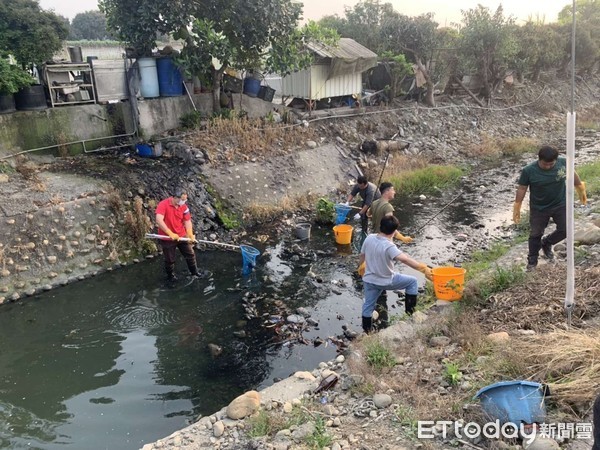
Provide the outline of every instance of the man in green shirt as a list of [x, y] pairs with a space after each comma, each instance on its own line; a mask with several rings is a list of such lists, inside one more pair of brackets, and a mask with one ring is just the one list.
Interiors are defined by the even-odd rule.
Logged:
[[[554, 147], [544, 146], [538, 151], [538, 160], [529, 164], [522, 169], [519, 179], [513, 211], [513, 220], [517, 225], [520, 221], [520, 214], [521, 204], [529, 187], [530, 193], [530, 231], [528, 244], [529, 250], [527, 264], [527, 270], [532, 270], [538, 265], [538, 256], [541, 248], [546, 259], [552, 260], [554, 256], [552, 246], [566, 238], [566, 159], [558, 157], [559, 153]], [[587, 202], [585, 184], [575, 172], [574, 177], [574, 184], [580, 200], [584, 206]], [[557, 228], [551, 234], [542, 237], [551, 217], [555, 223]]]

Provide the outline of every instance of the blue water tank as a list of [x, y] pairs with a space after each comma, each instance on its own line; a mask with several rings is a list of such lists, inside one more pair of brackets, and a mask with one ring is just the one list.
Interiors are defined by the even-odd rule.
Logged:
[[157, 58], [157, 67], [160, 95], [164, 97], [173, 96], [179, 96], [183, 95], [183, 80], [180, 69], [175, 65], [171, 57]]
[[255, 78], [248, 77], [244, 79], [244, 86], [243, 93], [251, 97], [257, 97], [258, 94], [260, 89], [260, 80], [259, 80]]
[[140, 93], [142, 97], [147, 98], [159, 97], [159, 89], [157, 73], [157, 66], [155, 58], [148, 57], [146, 58], [140, 58], [137, 60], [139, 68], [141, 82], [140, 83]]

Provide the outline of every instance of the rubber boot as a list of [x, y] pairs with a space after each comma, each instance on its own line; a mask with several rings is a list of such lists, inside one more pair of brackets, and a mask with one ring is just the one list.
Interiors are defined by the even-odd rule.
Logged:
[[372, 317], [364, 317], [363, 315], [362, 320], [362, 325], [363, 331], [367, 334], [371, 333], [372, 329]]
[[389, 319], [387, 303], [387, 291], [383, 291], [377, 300], [376, 309], [379, 316], [378, 321], [378, 328], [382, 329], [389, 327]]
[[202, 275], [198, 270], [195, 258], [192, 260], [188, 260], [186, 259], [187, 266], [191, 276], [194, 276], [202, 278]]
[[174, 272], [174, 265], [168, 265], [170, 266], [166, 266], [167, 281], [172, 282], [177, 281], [177, 277]]
[[417, 303], [417, 295], [411, 294], [405, 294], [405, 311], [407, 315], [411, 315], [414, 313]]

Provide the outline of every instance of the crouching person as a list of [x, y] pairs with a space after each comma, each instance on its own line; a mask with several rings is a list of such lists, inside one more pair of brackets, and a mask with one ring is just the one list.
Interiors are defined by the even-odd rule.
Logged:
[[366, 262], [365, 272], [363, 277], [364, 293], [364, 302], [362, 310], [362, 328], [368, 334], [372, 329], [372, 316], [378, 298], [383, 291], [390, 290], [405, 290], [405, 312], [411, 316], [417, 304], [418, 282], [416, 277], [399, 273], [394, 271], [394, 262], [399, 261], [424, 274], [428, 280], [432, 279], [431, 269], [426, 264], [416, 261], [400, 250], [393, 242], [393, 238], [399, 226], [398, 218], [391, 216], [384, 216], [381, 220], [379, 233], [369, 235], [363, 243], [360, 255], [360, 263]]

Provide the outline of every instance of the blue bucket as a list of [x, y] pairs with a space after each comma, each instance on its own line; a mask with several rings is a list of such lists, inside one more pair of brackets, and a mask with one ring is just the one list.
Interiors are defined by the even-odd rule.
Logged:
[[147, 144], [136, 144], [136, 149], [139, 156], [144, 157], [150, 157], [153, 155], [153, 151], [151, 146]]
[[248, 77], [244, 79], [243, 89], [243, 93], [251, 97], [257, 97], [260, 89], [260, 80], [250, 77]]
[[260, 251], [252, 246], [244, 245], [240, 245], [241, 250], [243, 259], [243, 268], [242, 270], [243, 274], [248, 274], [252, 272], [256, 265], [256, 259], [259, 254], [260, 256]]
[[164, 97], [177, 96], [183, 95], [183, 80], [181, 72], [170, 57], [164, 57], [156, 59], [157, 73], [160, 96]]
[[522, 423], [530, 424], [544, 422], [546, 415], [545, 398], [546, 390], [545, 386], [539, 383], [526, 381], [509, 381], [507, 382], [499, 382], [485, 387], [479, 390], [475, 396], [480, 400], [483, 409], [492, 419], [497, 419], [503, 424], [509, 422], [518, 426]]
[[348, 213], [352, 208], [343, 204], [337, 204], [335, 205], [336, 217], [336, 225], [343, 224], [346, 220], [346, 218]]

